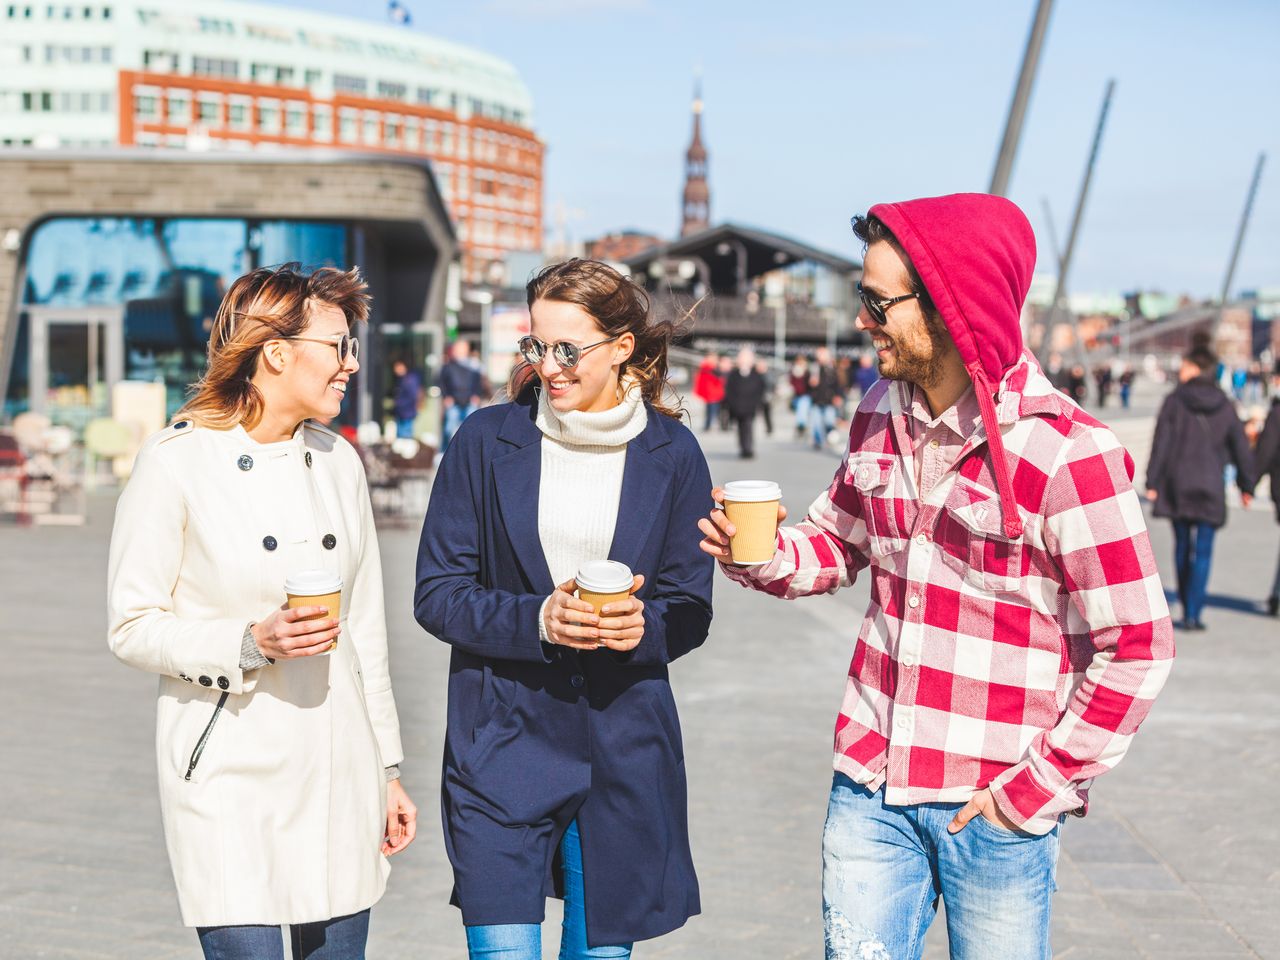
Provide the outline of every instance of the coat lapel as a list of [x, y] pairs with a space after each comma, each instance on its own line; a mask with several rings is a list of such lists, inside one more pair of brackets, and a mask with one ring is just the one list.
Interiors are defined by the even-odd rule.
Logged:
[[658, 505], [662, 503], [672, 479], [673, 469], [667, 462], [653, 455], [652, 450], [669, 442], [669, 437], [659, 415], [650, 410], [647, 427], [627, 448], [617, 520], [609, 558], [627, 565], [636, 573], [645, 573], [635, 568], [655, 524]]
[[493, 464], [497, 498], [502, 521], [518, 562], [534, 591], [549, 595], [555, 588], [541, 543], [538, 527], [538, 510], [541, 469], [541, 434], [532, 418], [532, 412], [526, 403], [516, 402], [512, 407], [499, 433], [501, 439], [515, 446], [514, 450], [496, 459]]

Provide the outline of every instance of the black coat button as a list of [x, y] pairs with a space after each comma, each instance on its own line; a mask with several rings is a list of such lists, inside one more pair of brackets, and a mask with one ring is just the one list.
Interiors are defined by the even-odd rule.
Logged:
[[263, 547], [268, 551], [274, 551], [278, 545], [277, 539], [269, 535], [264, 537], [262, 543]]
[[220, 689], [225, 690], [229, 689], [229, 682], [228, 678], [224, 676], [217, 677], [217, 684]]
[[246, 472], [252, 469], [254, 464], [253, 458], [247, 454], [243, 454], [238, 458], [237, 463], [239, 469]]
[[212, 686], [213, 681], [210, 677], [206, 675], [199, 676], [199, 683], [204, 686], [208, 687]]
[[575, 688], [580, 688], [584, 686], [585, 682], [584, 676], [580, 674], [574, 674], [570, 679], [571, 685]]
[[172, 427], [176, 430], [180, 430], [185, 429], [188, 425], [190, 421], [184, 420], [175, 423]]
[[306, 451], [304, 456], [305, 464], [309, 469], [312, 465], [312, 454], [310, 451]]
[[337, 543], [336, 538], [333, 534], [325, 534], [322, 540], [322, 544], [325, 549], [331, 550], [335, 548]]

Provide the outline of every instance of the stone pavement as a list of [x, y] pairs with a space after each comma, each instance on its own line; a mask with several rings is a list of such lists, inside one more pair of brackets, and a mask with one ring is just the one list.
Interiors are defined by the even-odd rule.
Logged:
[[[1205, 634], [1182, 635], [1173, 677], [1123, 765], [1096, 784], [1090, 816], [1066, 823], [1054, 910], [1055, 956], [1075, 959], [1280, 957], [1280, 834], [1273, 791], [1280, 786], [1276, 700], [1280, 623], [1260, 615], [1255, 604], [1270, 584], [1280, 533], [1266, 503], [1246, 514], [1237, 508], [1218, 542]], [[154, 769], [154, 681], [115, 662], [105, 647], [104, 577], [112, 498], [103, 495], [85, 528], [0, 529], [0, 646], [7, 667], [0, 677], [0, 810], [0, 958], [198, 958], [194, 934], [180, 926], [161, 833]], [[703, 914], [670, 936], [637, 947], [638, 958], [778, 960], [821, 957], [819, 852], [830, 764], [831, 731], [867, 590], [864, 582], [837, 596], [784, 603], [720, 582], [713, 632], [705, 647], [674, 665], [672, 673], [685, 731], [694, 851], [702, 886]], [[437, 789], [448, 649], [419, 630], [409, 611], [417, 524], [382, 531], [393, 667], [406, 751], [403, 780], [422, 810], [420, 840], [395, 860], [388, 894], [374, 912], [369, 956], [375, 960], [465, 957], [438, 825]], [[736, 460], [728, 433], [703, 437], [716, 481], [755, 475], [778, 479], [795, 516], [829, 480], [838, 460], [780, 435], [761, 442], [760, 459], [747, 466]], [[1131, 414], [1115, 413], [1115, 428], [1140, 461], [1145, 459], [1154, 395]], [[1167, 584], [1172, 540], [1166, 523], [1151, 529]], [[929, 936], [928, 958], [947, 956], [941, 917]], [[555, 956], [556, 930], [547, 922], [546, 956]]]

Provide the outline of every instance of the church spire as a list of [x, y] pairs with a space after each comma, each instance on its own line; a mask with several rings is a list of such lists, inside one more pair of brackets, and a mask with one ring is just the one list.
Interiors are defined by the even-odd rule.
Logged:
[[701, 120], [703, 106], [700, 79], [695, 82], [693, 106], [693, 129], [691, 141], [686, 154], [686, 177], [683, 195], [682, 221], [680, 235], [685, 236], [708, 228], [710, 224], [709, 188], [707, 180], [707, 151], [702, 141]]

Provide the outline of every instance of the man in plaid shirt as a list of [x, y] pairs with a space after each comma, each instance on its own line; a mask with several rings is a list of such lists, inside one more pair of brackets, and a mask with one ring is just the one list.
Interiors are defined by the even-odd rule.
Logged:
[[1020, 314], [1036, 259], [1033, 233], [1022, 211], [1004, 198], [958, 195], [875, 206], [853, 224], [866, 249], [858, 326], [871, 334], [882, 378], [863, 398], [851, 425], [849, 450], [831, 484], [797, 526], [779, 529], [776, 557], [761, 566], [733, 566], [727, 553], [731, 527], [720, 510], [700, 522], [706, 549], [739, 584], [787, 599], [836, 591], [871, 566], [871, 602], [856, 643], [835, 735], [835, 773], [824, 836], [823, 897], [828, 958], [918, 959], [939, 895], [946, 901], [951, 957], [969, 960], [1049, 958], [1049, 920], [1060, 825], [1066, 813], [1084, 814], [1089, 782], [1118, 763], [1168, 675], [1173, 655], [1172, 628], [1132, 478], [1133, 462], [1111, 432], [1054, 389], [1021, 342]]

